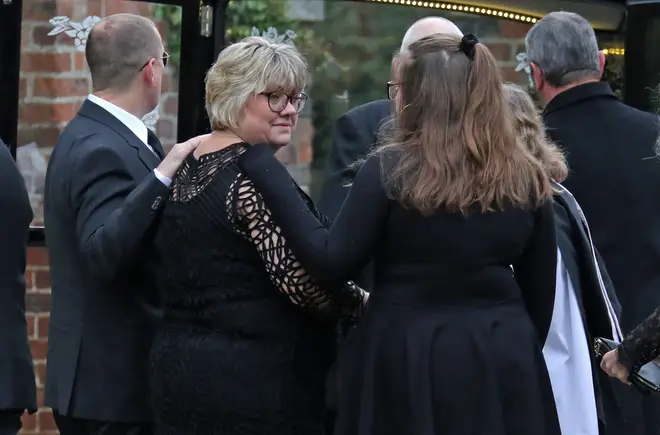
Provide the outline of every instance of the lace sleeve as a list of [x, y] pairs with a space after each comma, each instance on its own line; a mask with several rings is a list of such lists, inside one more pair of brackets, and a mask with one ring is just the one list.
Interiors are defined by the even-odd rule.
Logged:
[[338, 286], [329, 286], [322, 289], [316, 281], [306, 272], [288, 247], [280, 229], [274, 221], [270, 212], [251, 180], [240, 174], [229, 194], [233, 196], [235, 214], [243, 225], [244, 235], [253, 242], [272, 281], [280, 292], [286, 295], [293, 304], [308, 309], [325, 313], [337, 313], [353, 319], [359, 317], [369, 294], [351, 282]]
[[619, 362], [625, 366], [630, 370], [641, 366], [651, 361], [660, 355], [660, 307], [658, 307], [647, 319], [627, 335], [618, 350]]

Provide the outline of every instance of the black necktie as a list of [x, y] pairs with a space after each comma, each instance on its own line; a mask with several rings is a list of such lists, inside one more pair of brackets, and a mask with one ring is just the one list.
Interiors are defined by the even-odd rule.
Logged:
[[149, 128], [148, 131], [148, 143], [152, 148], [161, 160], [164, 158], [164, 151], [161, 143], [157, 136]]

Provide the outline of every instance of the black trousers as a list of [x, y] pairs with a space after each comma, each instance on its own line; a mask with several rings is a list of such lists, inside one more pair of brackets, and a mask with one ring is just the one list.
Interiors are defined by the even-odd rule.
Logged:
[[0, 435], [17, 435], [20, 430], [22, 426], [21, 417], [24, 411], [20, 410], [0, 410]]
[[61, 415], [55, 409], [53, 412], [55, 421], [61, 435], [153, 435], [153, 424], [149, 423], [135, 423], [113, 422], [107, 422], [83, 419]]

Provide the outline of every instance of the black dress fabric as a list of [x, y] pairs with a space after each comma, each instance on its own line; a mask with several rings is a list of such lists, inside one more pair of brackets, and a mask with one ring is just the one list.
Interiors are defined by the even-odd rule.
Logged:
[[[342, 310], [359, 312], [363, 297], [356, 287], [340, 286], [330, 295], [319, 290], [318, 282], [309, 277], [287, 248], [283, 237], [250, 181], [237, 170], [236, 160], [245, 147], [242, 143], [196, 158], [189, 157], [173, 180], [173, 188], [155, 239], [154, 260], [159, 278], [159, 291], [164, 304], [164, 320], [154, 341], [150, 357], [152, 397], [157, 434], [272, 435], [313, 435], [322, 433], [323, 427], [326, 373], [334, 359], [336, 318]], [[311, 201], [299, 191], [300, 198], [310, 207]], [[314, 215], [324, 220], [314, 209]]]
[[375, 259], [375, 283], [364, 314], [346, 340], [339, 358], [339, 397], [336, 435], [560, 435], [554, 401], [538, 337], [546, 334], [554, 298], [556, 265], [556, 245], [552, 206], [549, 202], [535, 210], [507, 209], [486, 214], [474, 209], [466, 217], [440, 210], [427, 218], [388, 199], [382, 184], [380, 162], [372, 156], [359, 172], [337, 217], [329, 229], [323, 226], [301, 201], [283, 166], [261, 145], [250, 147], [239, 159], [239, 166], [257, 187], [296, 256], [310, 273], [323, 280], [343, 280], [360, 270], [371, 258]]

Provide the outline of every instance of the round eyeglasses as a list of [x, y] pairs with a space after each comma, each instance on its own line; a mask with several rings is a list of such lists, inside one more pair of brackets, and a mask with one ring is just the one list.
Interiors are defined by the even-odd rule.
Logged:
[[272, 92], [270, 93], [260, 93], [268, 98], [268, 104], [271, 111], [278, 113], [284, 110], [290, 102], [298, 114], [303, 110], [308, 97], [305, 93], [299, 93], [294, 95], [290, 95], [280, 92]]

